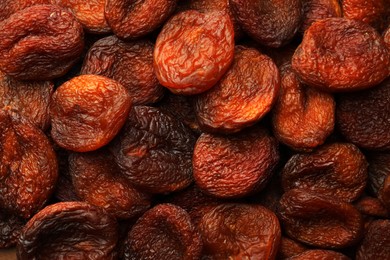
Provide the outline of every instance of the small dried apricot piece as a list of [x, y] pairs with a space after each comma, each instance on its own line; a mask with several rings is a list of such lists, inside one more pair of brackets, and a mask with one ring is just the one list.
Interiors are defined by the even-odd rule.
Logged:
[[10, 214], [1, 209], [0, 214], [0, 250], [2, 249], [11, 247], [15, 246], [19, 236], [22, 229], [25, 224], [25, 221], [21, 218], [13, 214]]
[[385, 31], [383, 35], [384, 41], [389, 51], [390, 51], [390, 24], [387, 29]]
[[21, 10], [34, 5], [43, 4], [48, 4], [52, 3], [52, 0], [4, 0], [0, 1], [0, 21], [7, 19], [8, 17], [17, 12]]
[[281, 239], [280, 245], [277, 256], [277, 259], [283, 260], [285, 259], [289, 259], [294, 256], [298, 255], [308, 250], [304, 245], [298, 242], [287, 237], [282, 236]]
[[298, 255], [297, 255], [287, 259], [289, 260], [350, 260], [350, 258], [338, 252], [333, 251], [329, 250], [308, 250]]
[[352, 19], [364, 22], [372, 26], [380, 31], [386, 26], [386, 20], [387, 16], [386, 9], [389, 4], [387, 0], [342, 0], [342, 6], [343, 16], [348, 19]]
[[390, 255], [390, 220], [377, 220], [372, 222], [369, 226], [365, 236], [357, 252], [356, 256], [356, 260], [362, 260], [383, 259], [387, 259]]
[[300, 30], [302, 33], [309, 28], [311, 24], [321, 19], [333, 17], [342, 17], [342, 11], [338, 0], [303, 0], [302, 3], [304, 12], [303, 17], [303, 21]]
[[390, 153], [376, 153], [374, 154], [370, 154], [368, 158], [369, 164], [368, 172], [369, 172], [370, 187], [372, 190], [386, 207], [390, 212]]
[[388, 218], [390, 215], [388, 211], [379, 199], [372, 197], [366, 196], [364, 196], [358, 200], [355, 204], [355, 207], [364, 215], [376, 217], [381, 218]]

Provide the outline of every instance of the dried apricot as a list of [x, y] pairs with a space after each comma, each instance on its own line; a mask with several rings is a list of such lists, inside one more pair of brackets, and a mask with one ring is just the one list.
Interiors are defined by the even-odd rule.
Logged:
[[41, 4], [49, 4], [53, 1], [51, 0], [2, 0], [0, 3], [0, 21], [4, 20], [16, 12], [31, 6]]
[[384, 41], [387, 46], [387, 47], [389, 50], [390, 52], [390, 24], [387, 29], [385, 31], [383, 35]]
[[298, 255], [289, 258], [289, 260], [350, 260], [350, 258], [338, 252], [333, 251], [329, 250], [308, 250]]
[[280, 245], [277, 257], [277, 259], [283, 260], [284, 259], [289, 259], [294, 256], [298, 255], [308, 250], [304, 245], [298, 242], [287, 237], [282, 236], [281, 239]]
[[338, 0], [305, 0], [302, 1], [304, 13], [303, 16], [303, 21], [299, 31], [303, 32], [306, 31], [310, 26], [313, 23], [321, 19], [333, 17], [341, 17], [342, 13], [340, 5]]
[[10, 214], [1, 209], [0, 216], [0, 249], [7, 248], [15, 246], [21, 231], [25, 223], [25, 221], [21, 218], [13, 214]]
[[390, 215], [388, 211], [384, 206], [379, 199], [372, 197], [366, 196], [364, 196], [358, 200], [355, 204], [355, 207], [364, 215], [376, 217], [381, 218], [388, 218]]
[[348, 19], [352, 19], [364, 22], [372, 26], [380, 31], [383, 30], [386, 25], [386, 15], [388, 15], [386, 12], [387, 5], [389, 4], [387, 0], [343, 0], [342, 3], [343, 16]]
[[368, 158], [369, 164], [368, 172], [369, 172], [370, 187], [372, 190], [385, 206], [390, 210], [390, 153], [376, 153], [374, 154], [370, 154]]
[[357, 252], [356, 256], [356, 260], [360, 260], [383, 259], [388, 259], [390, 252], [390, 220], [378, 220], [371, 223], [361, 244]]

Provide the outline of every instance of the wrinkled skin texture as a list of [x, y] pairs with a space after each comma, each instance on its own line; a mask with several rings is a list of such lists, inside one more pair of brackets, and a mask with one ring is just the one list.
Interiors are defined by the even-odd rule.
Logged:
[[22, 218], [15, 216], [16, 215], [6, 213], [3, 209], [1, 209], [0, 218], [0, 249], [8, 248], [11, 247], [15, 246], [21, 231], [25, 223], [25, 222]]
[[146, 191], [153, 193], [168, 193], [174, 191], [183, 189], [191, 184], [193, 180], [191, 162], [195, 139], [192, 132], [179, 121], [156, 108], [144, 106], [136, 106], [131, 112], [122, 132], [113, 145], [112, 149], [115, 159], [122, 171], [132, 183]]
[[300, 254], [307, 250], [307, 247], [306, 247], [302, 244], [287, 237], [282, 236], [279, 249], [278, 252], [277, 259], [283, 260]]
[[304, 12], [303, 17], [303, 21], [300, 28], [301, 34], [309, 28], [311, 24], [321, 19], [333, 17], [342, 17], [342, 11], [338, 0], [303, 0], [302, 3]]
[[72, 14], [55, 5], [36, 5], [20, 11], [12, 15], [0, 24], [0, 63], [0, 67], [2, 71], [11, 76], [21, 80], [48, 80], [62, 76], [73, 66], [82, 52], [84, 44], [83, 39], [83, 28], [75, 19]]
[[116, 254], [114, 251], [118, 238], [117, 222], [102, 209], [83, 202], [61, 202], [48, 206], [34, 216], [26, 225], [23, 229], [17, 245], [17, 255], [19, 260], [35, 260], [68, 259], [82, 260], [86, 259], [103, 260], [111, 260], [116, 259]]
[[213, 259], [217, 260], [221, 259], [274, 259], [277, 253], [281, 237], [281, 231], [279, 222], [275, 214], [262, 206], [246, 204], [223, 204], [216, 207], [203, 216], [198, 226], [203, 239], [204, 246], [203, 253], [206, 259]]
[[390, 252], [390, 220], [378, 220], [371, 223], [361, 244], [357, 252], [356, 256], [356, 260], [360, 260], [383, 259], [388, 259]]
[[339, 96], [337, 103], [336, 118], [338, 127], [341, 133], [346, 139], [360, 147], [367, 149], [378, 150], [390, 150], [390, 78], [381, 83], [380, 85], [368, 90], [346, 95]]
[[153, 60], [153, 52], [154, 46], [150, 41], [144, 40], [129, 42], [125, 42], [114, 36], [110, 36], [99, 40], [90, 48], [86, 56], [81, 70], [81, 74], [94, 74], [108, 77], [117, 81], [127, 88], [132, 99], [134, 105], [147, 104], [153, 103], [159, 100], [163, 94], [163, 88], [159, 83], [154, 73]]
[[287, 235], [299, 241], [312, 246], [324, 248], [343, 248], [355, 244], [362, 234], [363, 229], [363, 224], [362, 217], [358, 210], [348, 203], [329, 196], [321, 195], [308, 190], [294, 189], [285, 193], [280, 201], [279, 208], [279, 215], [285, 231]]
[[114, 33], [119, 37], [125, 39], [130, 39], [139, 38], [148, 34], [156, 29], [165, 22], [165, 21], [173, 12], [176, 6], [177, 0], [106, 0], [105, 11], [105, 16], [109, 25]]
[[238, 46], [235, 49], [235, 54], [233, 63], [227, 72], [217, 84], [211, 89], [195, 98], [195, 110], [199, 122], [204, 129], [211, 132], [216, 132], [229, 133], [238, 131], [257, 122], [269, 112], [273, 104], [276, 100], [280, 85], [280, 81], [278, 69], [270, 58], [262, 54], [255, 49]]
[[292, 61], [293, 68], [301, 79], [308, 85], [332, 92], [351, 91], [373, 87], [385, 79], [390, 74], [390, 62], [388, 50], [379, 34], [371, 27], [361, 22], [342, 18], [327, 18], [316, 22], [307, 29], [304, 35], [302, 42], [295, 52]]
[[284, 65], [281, 70], [281, 88], [279, 94], [278, 100], [273, 111], [273, 128], [275, 136], [283, 143], [296, 150], [310, 150], [324, 143], [327, 137], [333, 132], [335, 121], [335, 114], [336, 104], [332, 95], [306, 86], [302, 84], [290, 65]]
[[381, 31], [383, 30], [386, 25], [386, 16], [390, 14], [390, 13], [386, 13], [386, 9], [389, 4], [388, 0], [341, 0], [342, 4], [343, 16], [348, 19], [352, 19], [364, 22]]
[[66, 82], [58, 88], [53, 95], [50, 112], [52, 128], [51, 135], [55, 142], [63, 148], [74, 151], [79, 152], [93, 151], [109, 143], [119, 131], [124, 124], [131, 108], [131, 99], [126, 89], [118, 82], [102, 76], [94, 75], [81, 75]]
[[340, 253], [334, 251], [328, 250], [308, 250], [306, 251], [293, 257], [289, 258], [289, 260], [350, 260], [350, 258]]
[[24, 218], [29, 218], [36, 212], [43, 207], [54, 189], [55, 184], [58, 176], [58, 168], [56, 156], [47, 138], [38, 128], [15, 113], [8, 111], [0, 110], [0, 156], [1, 160], [0, 165], [0, 208]]
[[334, 143], [322, 147], [308, 154], [298, 154], [291, 157], [284, 167], [282, 173], [282, 187], [286, 191], [296, 188], [308, 189], [318, 194], [326, 195], [345, 201], [350, 202], [356, 199], [363, 193], [367, 180], [367, 170], [368, 164], [364, 156], [356, 146], [346, 143]]
[[44, 4], [48, 4], [52, 3], [52, 0], [2, 0], [0, 3], [0, 21], [4, 20], [16, 12], [31, 6], [33, 5]]
[[149, 208], [150, 204], [148, 196], [134, 188], [128, 180], [120, 173], [120, 169], [116, 164], [112, 155], [106, 149], [88, 153], [74, 153], [69, 156], [70, 172], [71, 178], [77, 194], [82, 200], [96, 206], [104, 208], [110, 214], [118, 218], [129, 218], [140, 215]]
[[390, 215], [389, 213], [380, 200], [376, 198], [367, 196], [365, 196], [361, 198], [355, 203], [355, 207], [364, 215], [371, 216], [379, 218], [388, 218]]
[[377, 154], [372, 154], [368, 157], [369, 165], [368, 171], [369, 171], [370, 188], [387, 208], [390, 211], [390, 153], [375, 153]]
[[164, 26], [157, 39], [154, 54], [154, 64], [157, 77], [162, 85], [170, 89], [172, 93], [189, 95], [201, 93], [211, 88], [223, 75], [227, 70], [233, 60], [234, 52], [234, 34], [232, 22], [227, 14], [223, 12], [217, 12], [201, 13], [194, 10], [182, 12], [172, 17]]
[[293, 37], [297, 31], [300, 25], [303, 12], [301, 0], [289, 0], [285, 1], [275, 0], [255, 0], [251, 1], [243, 0], [230, 0], [230, 4], [234, 14], [238, 22], [246, 33], [255, 40], [261, 44], [270, 47], [277, 48], [288, 43]]
[[202, 241], [199, 233], [191, 221], [190, 217], [186, 211], [179, 207], [171, 204], [160, 204], [149, 210], [138, 220], [129, 233], [126, 242], [125, 255], [124, 260], [150, 259], [173, 260], [187, 259], [190, 260], [200, 259], [202, 247]]

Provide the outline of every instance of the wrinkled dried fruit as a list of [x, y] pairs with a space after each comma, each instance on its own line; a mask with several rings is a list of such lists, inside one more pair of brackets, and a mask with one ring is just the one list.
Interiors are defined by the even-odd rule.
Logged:
[[202, 247], [202, 241], [200, 235], [191, 222], [190, 217], [186, 211], [179, 207], [171, 204], [160, 204], [149, 210], [138, 220], [129, 233], [126, 241], [125, 260], [136, 259], [156, 259], [167, 260], [186, 259], [191, 260], [200, 259]]
[[114, 143], [112, 148], [116, 161], [123, 172], [132, 183], [146, 191], [153, 193], [167, 193], [185, 188], [190, 185], [193, 180], [191, 163], [195, 140], [192, 132], [179, 121], [156, 108], [144, 106], [136, 106], [129, 115], [128, 120], [121, 134]]
[[21, 218], [15, 215], [6, 213], [3, 209], [1, 209], [0, 216], [0, 249], [7, 248], [15, 246], [21, 231], [25, 223], [25, 221]]
[[370, 188], [387, 208], [390, 211], [390, 153], [376, 153], [372, 154], [368, 157], [369, 164], [368, 173], [369, 171]]
[[357, 252], [356, 256], [356, 260], [362, 260], [383, 259], [387, 259], [390, 255], [390, 220], [378, 220], [371, 223], [365, 236]]
[[17, 255], [19, 260], [44, 259], [92, 259], [111, 260], [116, 259], [116, 254], [114, 250], [118, 239], [117, 222], [102, 209], [83, 202], [61, 202], [47, 207], [38, 213], [27, 223], [22, 232], [17, 245]]
[[283, 260], [286, 259], [291, 259], [289, 258], [300, 254], [307, 250], [307, 247], [306, 247], [302, 244], [294, 240], [282, 236], [279, 249], [278, 252], [277, 259]]
[[352, 91], [372, 87], [378, 84], [386, 78], [390, 72], [390, 61], [388, 51], [381, 37], [377, 31], [368, 25], [361, 22], [342, 18], [327, 18], [316, 22], [309, 27], [304, 34], [303, 41], [297, 49], [292, 60], [292, 66], [302, 80], [310, 86], [317, 87], [327, 91]]
[[36, 5], [20, 11], [12, 15], [0, 24], [0, 63], [0, 67], [3, 72], [21, 80], [49, 80], [64, 75], [75, 63], [83, 50], [83, 30], [81, 25], [77, 22], [72, 14], [55, 5]]
[[304, 13], [303, 16], [303, 21], [301, 25], [300, 30], [302, 33], [308, 29], [311, 24], [321, 19], [333, 17], [341, 17], [342, 13], [340, 5], [338, 0], [305, 0], [302, 1]]
[[44, 4], [49, 4], [53, 1], [51, 0], [2, 0], [0, 3], [0, 21], [4, 20], [13, 14], [21, 10], [31, 6], [33, 5]]
[[235, 47], [235, 54], [233, 64], [219, 82], [211, 89], [195, 98], [195, 109], [198, 120], [202, 127], [207, 130], [213, 132], [236, 132], [259, 121], [263, 116], [269, 112], [277, 97], [279, 89], [280, 81], [278, 69], [271, 59], [254, 49], [241, 46]]
[[50, 114], [52, 127], [51, 132], [52, 137], [58, 145], [66, 149], [79, 152], [93, 151], [109, 143], [119, 131], [125, 122], [131, 107], [131, 100], [127, 90], [118, 82], [102, 76], [94, 75], [81, 75], [66, 82], [58, 88], [53, 95]]
[[358, 210], [348, 203], [329, 196], [321, 195], [312, 191], [300, 189], [294, 189], [285, 193], [280, 201], [279, 208], [279, 215], [286, 232], [289, 236], [299, 241], [309, 245], [324, 248], [343, 248], [355, 244], [362, 234], [363, 229], [363, 224], [362, 217]]
[[328, 250], [308, 250], [300, 254], [290, 258], [287, 260], [351, 260], [348, 257], [340, 253], [334, 251]]
[[131, 96], [134, 105], [154, 103], [162, 97], [163, 93], [163, 88], [159, 83], [155, 75], [153, 65], [153, 52], [154, 46], [150, 41], [144, 40], [129, 42], [124, 42], [114, 36], [110, 36], [96, 41], [86, 55], [81, 72], [81, 74], [95, 74], [108, 77], [117, 81], [127, 88]]
[[364, 156], [357, 147], [352, 144], [344, 143], [335, 143], [321, 147], [309, 154], [297, 154], [291, 157], [284, 167], [282, 174], [282, 186], [285, 191], [297, 188], [308, 189], [318, 194], [327, 195], [345, 201], [350, 202], [358, 198], [363, 192], [365, 188], [367, 180], [367, 170], [368, 164]]
[[234, 52], [234, 33], [232, 23], [228, 15], [224, 12], [217, 12], [201, 13], [194, 10], [182, 12], [176, 15], [167, 22], [158, 36], [154, 52], [154, 64], [157, 77], [162, 85], [170, 89], [173, 93], [190, 95], [191, 94], [197, 94], [205, 91], [212, 87], [223, 75], [227, 70], [233, 60]]
[[343, 16], [348, 19], [352, 19], [364, 22], [372, 26], [380, 31], [387, 25], [386, 20], [388, 13], [386, 13], [389, 3], [388, 0], [342, 0]]
[[202, 134], [196, 142], [193, 158], [193, 164], [194, 178], [196, 183], [202, 190], [211, 195], [224, 198], [241, 197], [254, 193], [262, 189], [271, 177], [274, 169], [279, 160], [278, 145], [275, 139], [263, 128], [255, 127], [235, 135], [223, 136], [208, 134]]
[[373, 197], [365, 196], [361, 198], [355, 203], [355, 207], [364, 215], [376, 217], [381, 218], [388, 218], [390, 215], [386, 208], [384, 206], [379, 199]]

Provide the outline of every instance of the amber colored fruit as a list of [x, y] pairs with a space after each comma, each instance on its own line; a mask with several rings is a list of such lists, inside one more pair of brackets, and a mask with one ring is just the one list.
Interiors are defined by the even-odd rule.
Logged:
[[59, 77], [65, 74], [76, 62], [83, 50], [83, 30], [81, 25], [77, 22], [72, 14], [65, 10], [55, 5], [36, 5], [31, 7], [24, 9], [12, 15], [0, 24], [0, 63], [0, 67], [3, 72], [21, 80], [47, 80]]
[[308, 250], [298, 255], [297, 255], [287, 259], [290, 260], [350, 260], [350, 258], [338, 252], [333, 251], [329, 250], [320, 250], [316, 249], [318, 250]]
[[296, 150], [310, 150], [324, 143], [327, 137], [333, 132], [335, 121], [335, 116], [336, 104], [332, 95], [309, 87], [303, 84], [292, 69], [290, 65], [284, 65], [281, 70], [281, 86], [278, 99], [273, 112], [273, 127], [274, 133], [278, 140], [290, 147]]
[[383, 259], [387, 259], [390, 255], [390, 220], [378, 220], [371, 223], [365, 236], [357, 252], [356, 256], [356, 260], [362, 260]]
[[111, 260], [116, 259], [116, 254], [114, 250], [118, 239], [117, 223], [115, 219], [107, 214], [104, 210], [83, 202], [61, 202], [46, 207], [29, 220], [23, 229], [17, 245], [17, 256], [19, 260], [25, 260], [38, 259], [42, 260], [61, 259], [92, 259]]
[[390, 51], [390, 26], [388, 26], [388, 27], [385, 31], [383, 35], [384, 41], [389, 51]]
[[357, 147], [352, 144], [346, 143], [334, 143], [322, 147], [310, 153], [304, 154], [297, 154], [291, 157], [284, 167], [282, 174], [282, 186], [285, 191], [297, 188], [308, 189], [318, 194], [327, 195], [345, 201], [350, 202], [357, 199], [363, 192], [365, 188], [367, 180], [367, 170], [368, 164], [364, 156]]
[[342, 17], [342, 11], [338, 0], [303, 0], [302, 2], [304, 11], [302, 24], [301, 25], [300, 30], [302, 33], [309, 28], [311, 24], [321, 19], [333, 17]]
[[44, 4], [49, 4], [53, 1], [51, 0], [2, 0], [0, 3], [0, 21], [4, 20], [16, 12], [31, 6], [33, 5]]
[[8, 248], [11, 247], [15, 246], [21, 231], [25, 223], [25, 221], [21, 218], [15, 215], [7, 213], [2, 208], [0, 211], [0, 249]]
[[80, 74], [93, 74], [105, 76], [115, 80], [122, 84], [130, 93], [134, 105], [154, 103], [162, 97], [164, 88], [160, 85], [155, 74], [153, 64], [153, 53], [154, 45], [149, 41], [145, 40], [141, 40], [130, 42], [125, 42], [119, 39], [115, 36], [110, 36], [99, 40], [89, 49], [84, 61]]
[[193, 180], [191, 163], [195, 140], [193, 133], [179, 121], [156, 108], [144, 106], [136, 106], [129, 115], [127, 122], [122, 131], [114, 143], [112, 149], [115, 159], [122, 171], [131, 182], [143, 190], [153, 193], [168, 193], [174, 191], [183, 189], [191, 184]]
[[390, 212], [390, 153], [375, 153], [368, 156], [369, 167], [368, 170], [369, 174], [370, 186], [371, 189], [377, 196]]
[[114, 33], [120, 38], [129, 39], [139, 38], [146, 35], [161, 26], [165, 21], [173, 12], [176, 6], [177, 0], [145, 0], [141, 1], [127, 0], [106, 0], [105, 11], [105, 16], [109, 25]]
[[339, 97], [337, 101], [336, 116], [337, 125], [342, 135], [349, 141], [360, 147], [367, 149], [380, 150], [390, 150], [390, 79], [387, 79], [378, 86], [371, 89], [359, 92], [346, 94]]
[[241, 204], [230, 203], [218, 206], [204, 215], [201, 220], [198, 226], [204, 243], [203, 254], [206, 259], [275, 259], [278, 249], [281, 237], [281, 230], [279, 222], [275, 214], [271, 211], [259, 205]]
[[201, 127], [210, 132], [218, 132], [227, 133], [236, 132], [246, 127], [254, 124], [267, 114], [276, 100], [280, 85], [279, 70], [271, 59], [252, 48], [248, 48], [238, 45], [235, 49], [234, 61], [227, 72], [217, 84], [210, 90], [199, 95], [195, 99], [195, 111]]
[[195, 146], [193, 158], [193, 164], [194, 178], [196, 183], [203, 191], [214, 196], [224, 198], [241, 197], [249, 195], [262, 189], [271, 177], [274, 169], [279, 160], [278, 145], [275, 139], [269, 135], [266, 129], [255, 127], [234, 135], [224, 136], [208, 134], [203, 134], [199, 137]]
[[390, 215], [388, 211], [379, 199], [372, 197], [366, 196], [364, 196], [358, 200], [355, 204], [355, 207], [364, 215], [376, 217], [381, 218], [388, 218]]
[[233, 60], [234, 52], [234, 34], [232, 22], [228, 15], [224, 12], [213, 12], [203, 13], [193, 10], [189, 10], [180, 13], [172, 17], [164, 26], [157, 39], [154, 54], [154, 64], [157, 77], [161, 84], [170, 89], [173, 93], [190, 95], [203, 92], [211, 88], [223, 75], [227, 70]]
[[190, 217], [186, 211], [179, 207], [171, 204], [159, 204], [145, 213], [136, 223], [132, 228], [127, 237], [124, 258], [125, 260], [136, 259], [155, 259], [168, 260], [185, 259], [191, 260], [200, 259], [202, 247], [202, 241], [199, 233], [192, 223]]
[[280, 245], [277, 256], [277, 259], [281, 260], [288, 259], [291, 257], [298, 255], [308, 250], [307, 247], [300, 243], [287, 237], [282, 236], [281, 239]]
[[292, 60], [292, 66], [302, 80], [309, 85], [315, 87], [328, 91], [352, 91], [372, 87], [378, 84], [386, 78], [390, 72], [390, 63], [389, 54], [383, 40], [377, 31], [368, 25], [358, 21], [341, 18], [326, 18], [313, 23], [305, 32], [302, 42], [297, 49]]
[[303, 11], [301, 0], [286, 0], [282, 1], [278, 0], [256, 0], [252, 1], [242, 0], [230, 0], [231, 7], [239, 24], [248, 35], [261, 44], [271, 47], [277, 48], [288, 43], [293, 38], [299, 27], [301, 22]]
[[119, 131], [124, 124], [126, 120], [131, 107], [131, 99], [126, 89], [118, 82], [102, 76], [94, 75], [81, 75], [66, 82], [58, 88], [53, 95], [50, 113], [51, 117], [51, 136], [58, 145], [66, 149], [79, 152], [93, 151], [105, 145], [111, 141]]
[[354, 244], [360, 239], [363, 229], [363, 224], [362, 217], [358, 210], [348, 203], [329, 196], [324, 195], [307, 190], [299, 189], [294, 189], [285, 193], [280, 201], [279, 208], [279, 215], [285, 231], [287, 235], [299, 241], [312, 246], [324, 248], [342, 248], [350, 246]]
[[106, 149], [93, 152], [85, 153], [74, 153], [69, 156], [70, 173], [75, 190], [78, 196], [84, 201], [88, 202], [89, 204], [104, 208], [110, 214], [119, 218], [130, 218], [141, 214], [149, 208], [150, 204], [150, 200], [148, 196], [134, 188], [130, 182], [120, 173], [120, 169], [116, 164], [112, 155]]
[[343, 16], [348, 19], [352, 19], [364, 22], [372, 26], [380, 31], [386, 26], [386, 19], [388, 14], [386, 9], [389, 4], [388, 0], [342, 0], [342, 6]]

